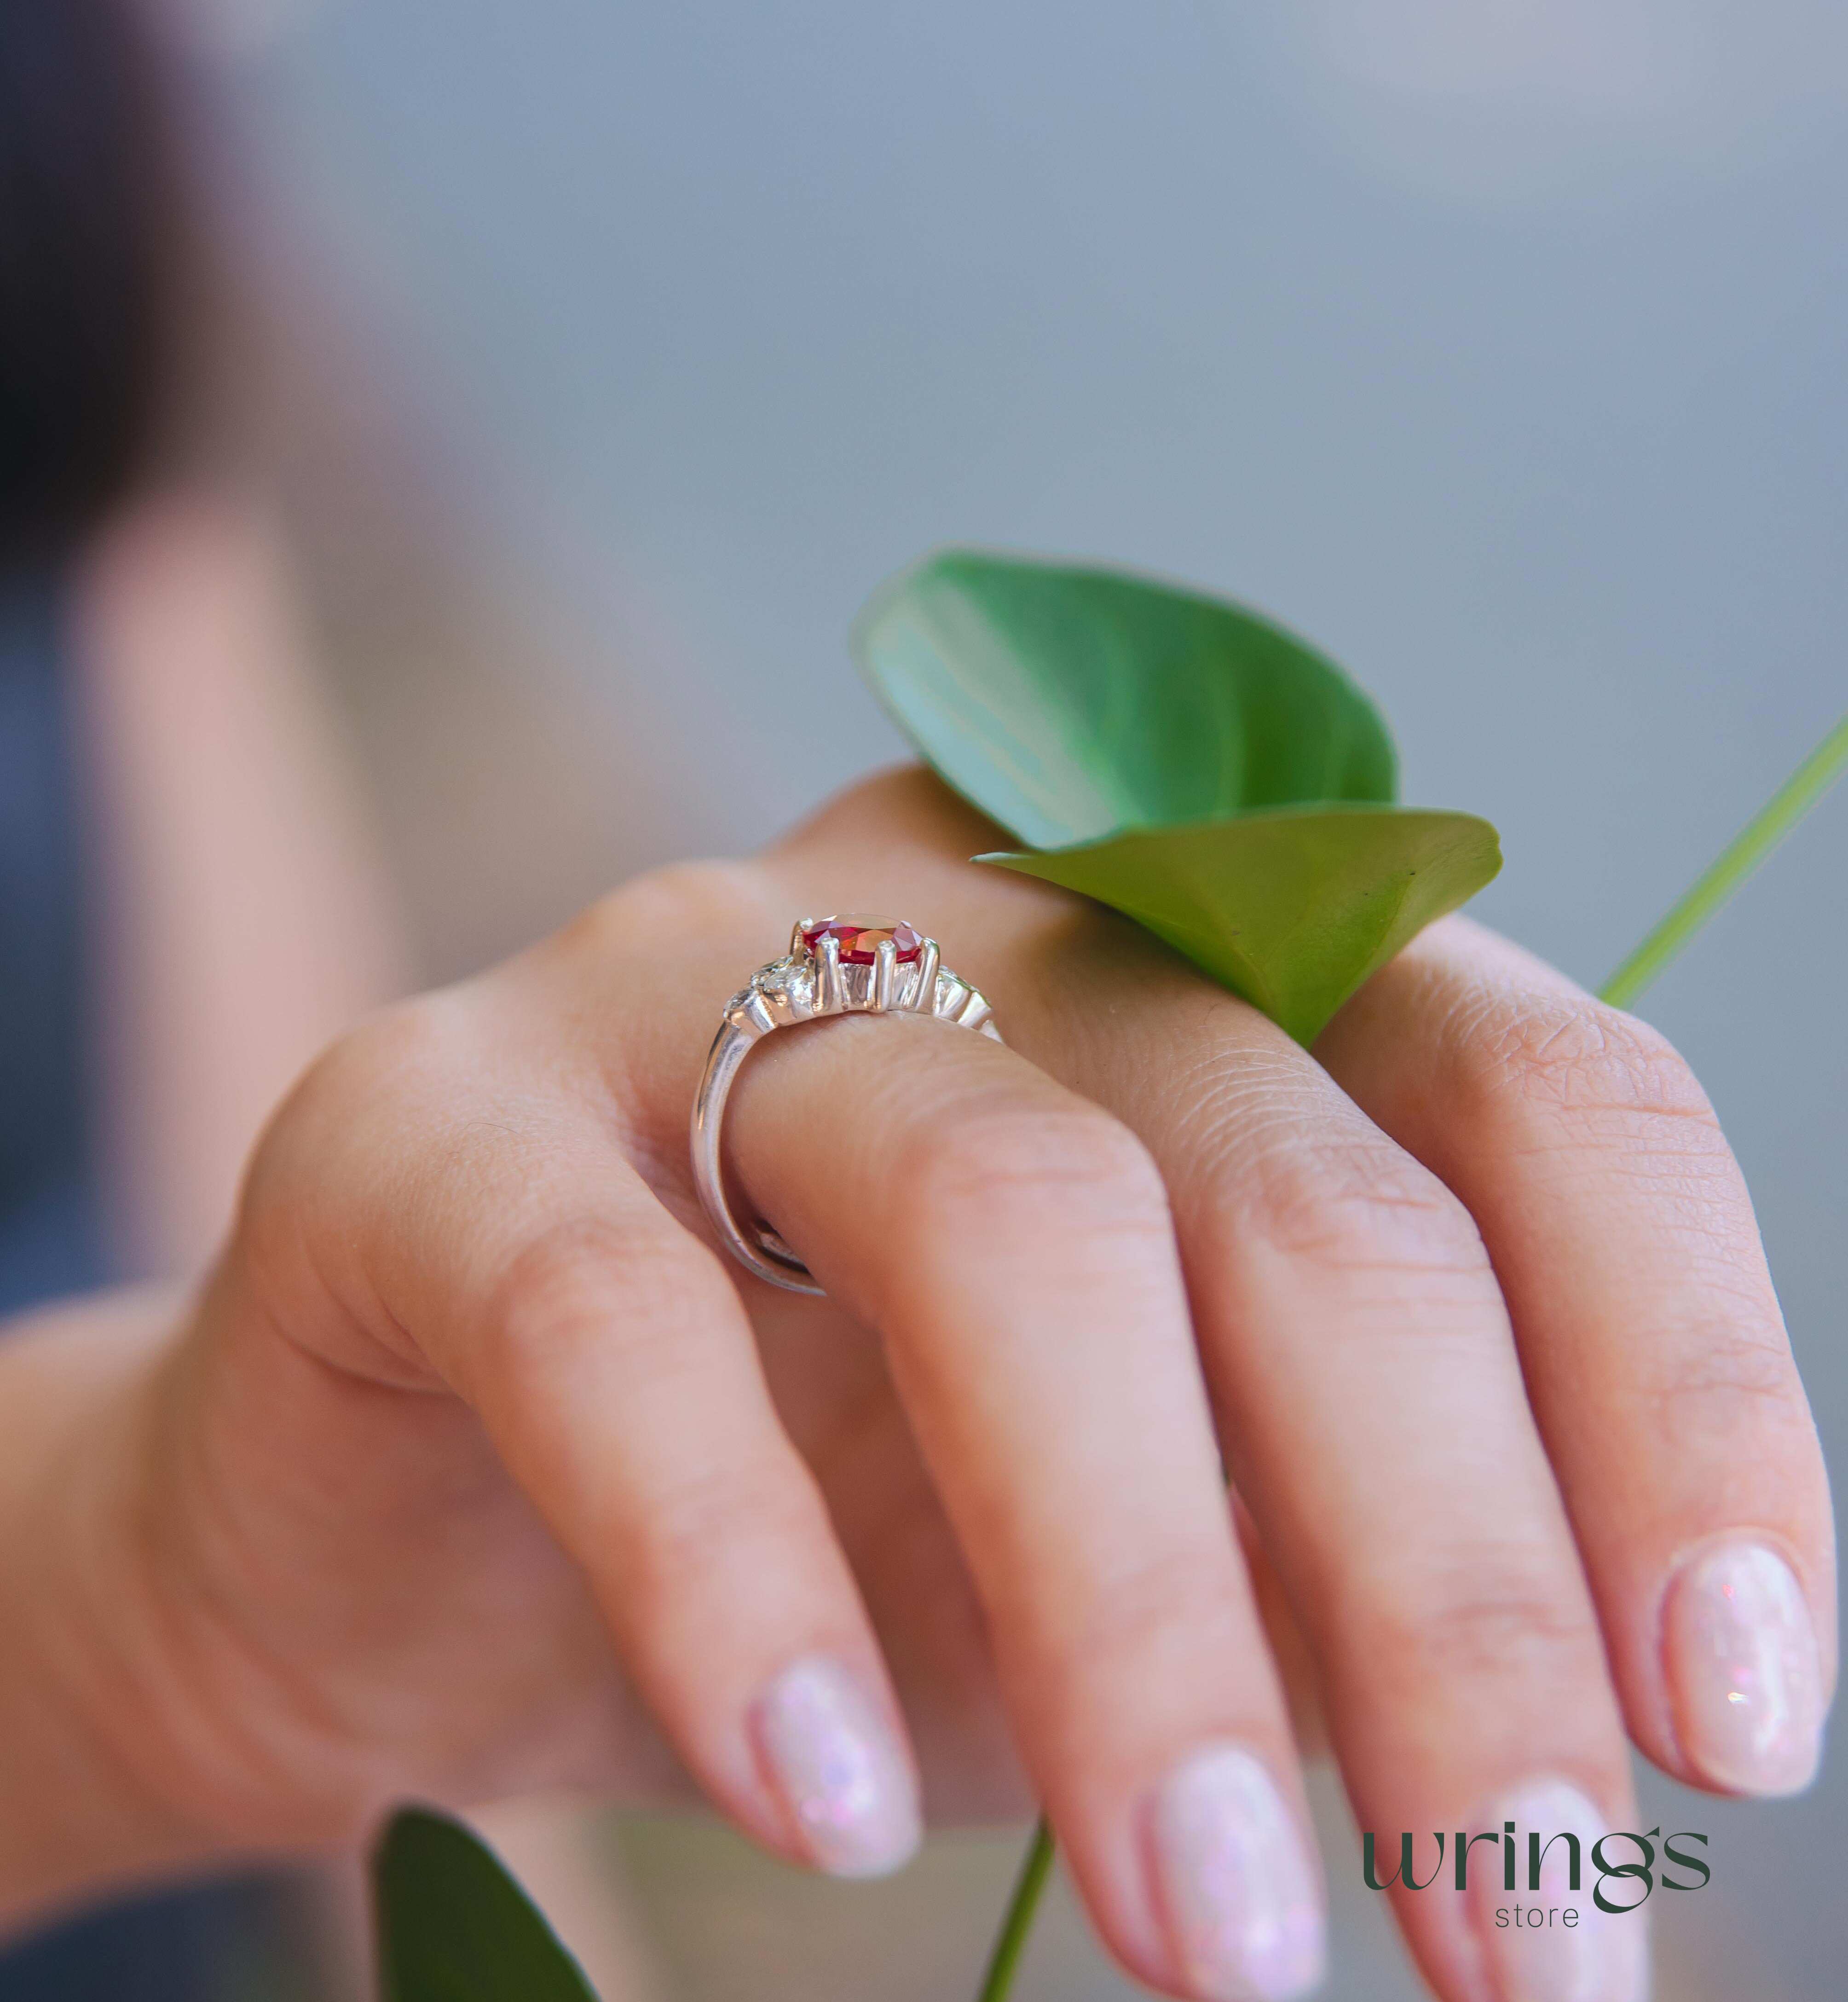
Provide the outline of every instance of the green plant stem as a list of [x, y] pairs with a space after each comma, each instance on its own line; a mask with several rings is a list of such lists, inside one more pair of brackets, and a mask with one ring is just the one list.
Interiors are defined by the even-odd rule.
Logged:
[[1055, 1849], [1048, 1822], [1042, 1815], [1037, 1825], [1018, 1876], [1002, 1926], [992, 1948], [978, 2002], [1002, 2002], [1009, 1993], [1051, 1869]]
[[[1848, 716], [1844, 716], [1761, 810], [1605, 983], [1599, 998], [1616, 1006], [1629, 1006], [1796, 825], [1848, 764]], [[977, 2002], [1006, 2002], [1051, 1872], [1055, 1848], [1044, 1817], [1038, 1822], [988, 1965]]]
[[1600, 992], [1600, 999], [1617, 1006], [1628, 1007], [1808, 812], [1848, 763], [1848, 716], [1844, 716], [1750, 822], [1612, 975]]

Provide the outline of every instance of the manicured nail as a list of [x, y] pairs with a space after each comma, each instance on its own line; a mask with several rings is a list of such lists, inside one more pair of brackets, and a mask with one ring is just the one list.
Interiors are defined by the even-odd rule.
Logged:
[[[1543, 1781], [1509, 1795], [1470, 1831], [1501, 1833], [1512, 1821], [1515, 1830], [1515, 1890], [1507, 1890], [1503, 1846], [1474, 1847], [1468, 1876], [1469, 1912], [1491, 1973], [1497, 2002], [1641, 2002], [1649, 1988], [1647, 1921], [1642, 1911], [1607, 1915], [1595, 1906], [1592, 1892], [1600, 1880], [1592, 1848], [1609, 1829], [1596, 1807], [1578, 1790], [1560, 1781]], [[1539, 1889], [1532, 1886], [1530, 1836], [1538, 1834], [1543, 1852]], [[1577, 1838], [1579, 1887], [1571, 1889], [1573, 1843], [1563, 1837]], [[1613, 1861], [1630, 1861], [1634, 1848], [1625, 1843], [1611, 1857]]]
[[757, 1741], [772, 1781], [797, 1823], [814, 1863], [832, 1875], [849, 1877], [874, 1876], [894, 1870], [912, 1857], [921, 1838], [921, 1819], [912, 1770], [884, 1715], [850, 1672], [830, 1658], [815, 1656], [801, 1659], [780, 1672], [758, 1700], [753, 1719]]
[[1742, 1539], [1698, 1554], [1674, 1582], [1665, 1611], [1665, 1662], [1680, 1744], [1703, 1779], [1740, 1793], [1763, 1795], [1794, 1793], [1810, 1784], [1819, 1761], [1825, 1707], [1821, 1663], [1815, 1629], [1801, 1588], [1788, 1565], [1769, 1547]]
[[1224, 1742], [1195, 1751], [1171, 1774], [1154, 1798], [1149, 1819], [1150, 1848], [1158, 1897], [1179, 1974], [1199, 2002], [1279, 2002], [1302, 1994], [1320, 1983], [1324, 1966], [1323, 1929], [1318, 1878], [1297, 1822], [1263, 1764], [1241, 1746]]

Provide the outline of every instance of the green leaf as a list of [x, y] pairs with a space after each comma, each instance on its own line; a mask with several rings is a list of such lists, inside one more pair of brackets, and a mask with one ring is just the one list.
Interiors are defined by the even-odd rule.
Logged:
[[1096, 839], [1126, 827], [1165, 825], [1310, 800], [1389, 801], [1395, 797], [1395, 754], [1384, 723], [1366, 696], [1326, 657], [1267, 619], [1236, 605], [1118, 571], [950, 550], [931, 556], [880, 589], [856, 621], [853, 644], [863, 670], [912, 741], [950, 785], [1029, 846], [1046, 848]]
[[409, 1808], [395, 1815], [372, 1860], [382, 1989], [385, 2002], [596, 2002], [594, 1992], [531, 1901], [488, 1849], [459, 1822], [427, 1810]]
[[1138, 920], [1307, 1045], [1347, 998], [1430, 922], [1463, 903], [1494, 876], [1501, 863], [1496, 830], [1469, 814], [1358, 805], [1282, 808], [1173, 828], [1135, 829], [1096, 842], [1051, 850], [983, 855], [978, 860], [1035, 876], [1098, 899]]
[[880, 589], [856, 622], [853, 641], [863, 670], [912, 742], [947, 782], [1031, 851], [978, 857], [1092, 896], [1141, 922], [1308, 1044], [1339, 1005], [1425, 925], [1475, 894], [1500, 868], [1495, 830], [1467, 814], [1396, 809], [1395, 752], [1379, 713], [1339, 668], [1306, 642], [1246, 607], [1119, 571], [950, 549], [929, 557]]

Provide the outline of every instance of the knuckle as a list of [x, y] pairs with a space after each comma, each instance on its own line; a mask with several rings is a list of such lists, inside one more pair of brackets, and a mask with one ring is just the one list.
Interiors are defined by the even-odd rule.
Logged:
[[315, 1059], [273, 1113], [253, 1152], [240, 1198], [239, 1228], [246, 1242], [260, 1243], [323, 1214], [356, 1162], [368, 1168], [358, 1185], [373, 1184], [398, 1153], [402, 1115], [422, 1097], [439, 1092], [464, 1045], [461, 1010], [453, 992], [437, 992], [382, 1010], [341, 1037]]
[[1791, 1353], [1779, 1327], [1755, 1317], [1725, 1319], [1693, 1331], [1669, 1347], [1673, 1362], [1658, 1366], [1644, 1386], [1644, 1400], [1658, 1436], [1681, 1450], [1711, 1446], [1731, 1460], [1739, 1454], [1742, 1427], [1790, 1427], [1807, 1435], [1810, 1428], [1808, 1407]]
[[1674, 1119], [1710, 1128], [1714, 1124], [1710, 1105], [1687, 1065], [1664, 1036], [1637, 1019], [1593, 1000], [1531, 1003], [1483, 1024], [1463, 1040], [1464, 1086], [1471, 1097], [1497, 1109], [1512, 1104], [1520, 1113], [1578, 1120], [1617, 1117], [1630, 1122]]
[[285, 1105], [292, 1119], [298, 1121], [306, 1114], [342, 1118], [374, 1100], [382, 1089], [403, 1088], [424, 1075], [455, 1046], [455, 1022], [452, 996], [438, 992], [388, 1008], [357, 1025], [327, 1048], [303, 1075]]
[[342, 1139], [355, 1146], [372, 1146], [388, 1118], [396, 1120], [419, 1105], [448, 1106], [458, 1074], [472, 1065], [479, 1053], [479, 1027], [464, 989], [450, 989], [420, 996], [380, 1011], [338, 1040], [316, 1061], [285, 1104], [283, 1117], [296, 1134], [306, 1135], [325, 1153]]
[[846, 786], [779, 839], [768, 853], [773, 863], [834, 848], [839, 844], [886, 848], [923, 845], [953, 856], [968, 852], [963, 845], [971, 811], [953, 797], [925, 767], [912, 762], [871, 773]]
[[1088, 1673], [1101, 1669], [1107, 1679], [1145, 1671], [1154, 1663], [1192, 1660], [1236, 1627], [1235, 1603], [1224, 1551], [1182, 1547], [1156, 1553], [1098, 1583], [1077, 1622], [1071, 1658], [1084, 1664]]
[[942, 1118], [919, 1130], [899, 1156], [900, 1177], [916, 1195], [915, 1213], [940, 1230], [947, 1218], [978, 1225], [991, 1235], [1054, 1224], [1094, 1231], [1169, 1230], [1166, 1195], [1158, 1168], [1145, 1147], [1127, 1128], [1099, 1110], [1043, 1107], [1007, 1110], [985, 1107]]
[[847, 828], [863, 832], [868, 824], [879, 819], [889, 820], [933, 796], [932, 782], [919, 765], [907, 764], [878, 770], [856, 779], [834, 794], [798, 832], [800, 835]]
[[769, 905], [762, 870], [752, 862], [731, 860], [712, 860], [671, 863], [630, 880], [591, 904], [557, 934], [554, 943], [570, 959], [584, 954], [594, 959], [629, 956], [660, 936], [750, 937], [763, 926]]
[[1226, 1169], [1223, 1201], [1231, 1227], [1290, 1257], [1313, 1261], [1325, 1269], [1367, 1270], [1473, 1277], [1487, 1271], [1487, 1257], [1479, 1231], [1466, 1209], [1440, 1181], [1387, 1142], [1373, 1137], [1330, 1132], [1309, 1138], [1298, 1132], [1253, 1152], [1244, 1162]]
[[624, 1530], [626, 1585], [643, 1601], [684, 1593], [691, 1578], [711, 1571], [717, 1552], [735, 1562], [743, 1551], [801, 1537], [812, 1529], [807, 1510], [786, 1487], [758, 1466], [709, 1463], [681, 1471], [669, 1486], [647, 1497], [645, 1505], [633, 1509]]
[[1601, 1645], [1592, 1610], [1581, 1596], [1564, 1592], [1522, 1568], [1477, 1557], [1439, 1581], [1414, 1580], [1403, 1590], [1375, 1595], [1363, 1620], [1364, 1639], [1354, 1658], [1368, 1663], [1367, 1673], [1386, 1681], [1394, 1694], [1416, 1692], [1427, 1700], [1434, 1688], [1456, 1688], [1501, 1681], [1553, 1690], [1577, 1686], [1602, 1674]]
[[[689, 1239], [681, 1242], [647, 1219], [599, 1212], [551, 1219], [522, 1239], [488, 1285], [483, 1306], [484, 1338], [490, 1370], [525, 1377], [569, 1366], [587, 1345], [621, 1345], [626, 1371], [669, 1370], [685, 1352], [685, 1334], [710, 1314], [725, 1282], [711, 1254]], [[647, 1299], [649, 1312], [629, 1320], [620, 1311], [624, 1297]]]

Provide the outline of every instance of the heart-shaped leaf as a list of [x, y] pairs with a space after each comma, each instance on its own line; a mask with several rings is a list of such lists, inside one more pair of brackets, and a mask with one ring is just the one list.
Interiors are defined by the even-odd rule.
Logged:
[[488, 1849], [459, 1822], [423, 1808], [407, 1808], [395, 1815], [373, 1858], [373, 1878], [383, 2002], [597, 2002], [594, 1992], [531, 1901]]
[[1347, 996], [1429, 921], [1473, 895], [1500, 867], [1495, 831], [1470, 815], [1396, 810], [1395, 752], [1383, 721], [1368, 698], [1332, 661], [1272, 622], [1240, 605], [1119, 571], [950, 549], [929, 557], [880, 589], [855, 624], [854, 647], [863, 670], [906, 734], [942, 777], [1032, 851], [980, 858], [1081, 891], [1141, 921], [1308, 1043]]
[[1338, 667], [1286, 630], [1244, 608], [1124, 573], [950, 549], [929, 557], [883, 587], [859, 617], [853, 635], [856, 657], [900, 725], [943, 778], [1025, 843], [1043, 848], [1093, 839], [1126, 827], [1164, 825], [1309, 800], [1391, 801], [1396, 770], [1391, 739], [1374, 705]]
[[1501, 863], [1495, 828], [1472, 815], [1362, 805], [1279, 808], [1178, 827], [1135, 829], [1093, 842], [1048, 851], [985, 855], [976, 859], [1050, 881], [1100, 900], [1138, 919], [1307, 1045], [1351, 993], [1431, 921], [1460, 905], [1494, 876]]

